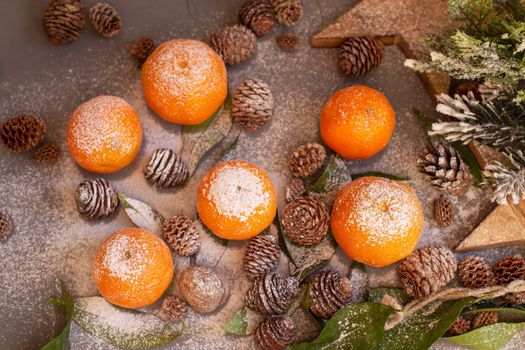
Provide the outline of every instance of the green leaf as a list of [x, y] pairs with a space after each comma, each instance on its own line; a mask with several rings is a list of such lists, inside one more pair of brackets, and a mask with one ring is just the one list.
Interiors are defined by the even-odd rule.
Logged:
[[118, 196], [120, 204], [126, 213], [129, 219], [138, 227], [149, 231], [157, 235], [161, 234], [163, 225], [165, 220], [163, 216], [156, 210], [147, 204], [139, 200], [126, 196], [123, 192], [118, 192]]
[[380, 288], [376, 288], [369, 290], [368, 301], [373, 302], [379, 302], [383, 299], [384, 295], [389, 295], [396, 298], [398, 300], [403, 304], [407, 303], [410, 299], [410, 298], [405, 291], [399, 288], [391, 288], [384, 287]]
[[231, 115], [231, 96], [228, 94], [225, 102], [212, 117], [201, 124], [193, 126], [184, 126], [182, 130], [183, 144], [183, 148], [181, 154], [182, 159], [184, 159], [188, 168], [188, 172], [191, 177], [203, 156], [226, 137], [232, 127], [233, 123]]
[[322, 194], [327, 194], [331, 192], [336, 192], [345, 184], [351, 180], [351, 177], [345, 164], [343, 160], [338, 156], [332, 156], [323, 172], [315, 182], [311, 188], [311, 192]]
[[47, 344], [40, 349], [43, 350], [68, 350], [70, 347], [69, 337], [71, 324], [74, 311], [74, 303], [73, 298], [70, 294], [62, 281], [60, 281], [60, 285], [62, 297], [58, 298], [53, 297], [48, 299], [49, 302], [54, 305], [66, 312], [67, 321], [66, 325], [59, 335], [52, 340]]
[[394, 175], [386, 173], [373, 171], [368, 171], [370, 172], [365, 172], [356, 174], [352, 174], [352, 177], [354, 180], [358, 178], [365, 177], [369, 177], [369, 176], [386, 178], [391, 180], [402, 181], [407, 181], [410, 179], [407, 177]]
[[184, 329], [184, 324], [181, 330], [176, 329], [174, 326], [161, 320], [153, 315], [135, 310], [129, 310], [113, 306], [101, 297], [88, 297], [84, 298], [75, 299], [75, 311], [73, 317], [80, 327], [86, 331], [104, 340], [113, 345], [126, 349], [146, 349], [164, 346], [176, 340], [181, 336]]
[[248, 324], [246, 320], [246, 310], [243, 306], [241, 309], [237, 311], [234, 315], [223, 327], [223, 329], [225, 332], [241, 336], [247, 336], [247, 330]]
[[460, 155], [463, 160], [468, 167], [474, 179], [474, 185], [480, 187], [483, 181], [483, 174], [479, 164], [477, 160], [473, 154], [467, 146], [459, 142], [454, 142], [450, 144]]
[[377, 349], [382, 350], [416, 350], [427, 349], [438, 339], [443, 335], [465, 307], [475, 303], [477, 299], [469, 298], [450, 301], [432, 303], [421, 309], [411, 316], [393, 328], [385, 332], [384, 340]]
[[293, 345], [287, 350], [319, 350], [323, 349], [338, 350], [367, 350], [378, 346], [384, 334], [384, 325], [392, 310], [391, 308], [385, 305], [376, 303], [361, 303], [346, 306], [334, 314], [334, 316], [328, 321], [318, 337], [313, 341]]
[[504, 347], [514, 336], [525, 328], [525, 322], [523, 323], [498, 323], [482, 327], [458, 336], [443, 338], [446, 340], [455, 344], [467, 347], [476, 350], [498, 350]]

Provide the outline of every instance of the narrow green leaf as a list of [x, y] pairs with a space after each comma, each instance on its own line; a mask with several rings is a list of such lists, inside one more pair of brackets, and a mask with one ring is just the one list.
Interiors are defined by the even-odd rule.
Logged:
[[121, 192], [117, 193], [120, 204], [126, 213], [128, 217], [136, 226], [149, 231], [157, 235], [161, 234], [163, 225], [165, 220], [163, 216], [156, 210], [147, 204], [139, 200], [127, 196]]
[[389, 295], [396, 298], [398, 300], [403, 304], [407, 303], [410, 299], [410, 298], [405, 291], [399, 288], [389, 288], [384, 287], [380, 288], [376, 288], [369, 290], [368, 301], [373, 302], [379, 302], [383, 299], [384, 295]]
[[523, 323], [498, 323], [479, 328], [464, 334], [457, 336], [444, 338], [445, 340], [455, 344], [467, 347], [474, 350], [498, 350], [504, 347], [514, 336], [525, 328], [525, 322]]
[[58, 298], [54, 297], [47, 299], [51, 304], [56, 306], [66, 312], [67, 321], [66, 325], [60, 334], [43, 347], [42, 346], [41, 350], [66, 350], [70, 349], [69, 337], [71, 324], [74, 311], [74, 303], [73, 298], [70, 294], [62, 281], [60, 281], [60, 285], [62, 297]]
[[241, 336], [247, 336], [247, 330], [248, 324], [246, 320], [246, 310], [243, 306], [241, 309], [237, 311], [234, 315], [223, 327], [223, 329], [225, 332]]
[[473, 154], [467, 146], [459, 142], [455, 142], [450, 144], [460, 155], [463, 160], [468, 167], [474, 179], [474, 185], [479, 187], [483, 181], [483, 175], [482, 171], [478, 162]]
[[366, 350], [371, 349], [379, 345], [384, 333], [384, 325], [388, 317], [393, 310], [389, 307], [385, 305], [376, 303], [361, 303], [346, 306], [334, 314], [334, 316], [328, 321], [318, 337], [314, 341], [297, 344], [287, 348], [290, 350], [319, 350], [323, 349], [330, 350], [342, 349], [349, 350]]
[[419, 119], [427, 130], [431, 130], [432, 128], [432, 124], [437, 121], [433, 118], [429, 116], [422, 111], [416, 108], [413, 108], [412, 111], [415, 116]]
[[394, 175], [386, 173], [373, 171], [368, 171], [370, 172], [365, 172], [356, 174], [352, 174], [352, 177], [354, 180], [358, 178], [365, 177], [369, 177], [369, 176], [386, 178], [391, 180], [402, 181], [406, 181], [411, 180], [407, 177]]

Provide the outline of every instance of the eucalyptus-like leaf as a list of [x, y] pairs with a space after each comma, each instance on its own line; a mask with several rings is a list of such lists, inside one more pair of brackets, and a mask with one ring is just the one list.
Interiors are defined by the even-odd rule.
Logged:
[[310, 191], [314, 193], [318, 194], [322, 196], [331, 196], [331, 194], [335, 194], [339, 189], [347, 183], [351, 181], [351, 177], [345, 164], [343, 160], [338, 156], [332, 156], [324, 170], [311, 187]]
[[124, 209], [129, 219], [138, 227], [146, 230], [158, 235], [162, 234], [162, 229], [165, 219], [159, 212], [147, 204], [139, 200], [127, 196], [123, 193], [119, 191], [118, 196], [121, 207]]
[[60, 283], [62, 297], [58, 298], [50, 298], [49, 302], [54, 305], [66, 312], [67, 321], [66, 325], [60, 334], [43, 347], [42, 346], [41, 350], [66, 350], [70, 349], [69, 335], [74, 311], [74, 303], [73, 298], [70, 294], [62, 281]]
[[450, 144], [460, 155], [462, 159], [468, 167], [474, 179], [474, 185], [480, 187], [484, 180], [483, 173], [479, 164], [477, 160], [471, 150], [465, 145], [459, 142], [454, 142]]
[[176, 340], [182, 335], [183, 329], [177, 329], [171, 324], [163, 321], [153, 315], [135, 310], [128, 310], [114, 306], [101, 297], [97, 296], [75, 299], [75, 308], [73, 318], [77, 323], [81, 327], [86, 331], [100, 338], [113, 345], [126, 349], [147, 349], [159, 347], [166, 345]]
[[521, 323], [498, 323], [482, 327], [458, 336], [443, 338], [447, 341], [459, 345], [467, 347], [474, 350], [498, 350], [503, 348], [514, 336], [525, 328], [525, 322]]
[[243, 307], [237, 311], [234, 315], [223, 327], [223, 329], [225, 332], [241, 336], [247, 336], [247, 330], [248, 324], [246, 320], [246, 309]]

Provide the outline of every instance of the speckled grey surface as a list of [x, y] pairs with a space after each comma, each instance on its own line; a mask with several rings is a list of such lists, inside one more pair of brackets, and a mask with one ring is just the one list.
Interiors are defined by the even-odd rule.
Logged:
[[[123, 97], [135, 107], [141, 118], [145, 136], [141, 153], [133, 164], [119, 173], [105, 176], [117, 189], [151, 204], [166, 216], [181, 212], [193, 216], [195, 189], [201, 176], [214, 163], [213, 153], [184, 188], [168, 192], [156, 191], [147, 185], [140, 170], [157, 147], [180, 148], [180, 128], [162, 121], [146, 108], [141, 95], [139, 70], [129, 54], [129, 45], [139, 37], [146, 34], [160, 41], [175, 37], [183, 37], [207, 40], [211, 33], [225, 24], [237, 23], [236, 13], [242, 1], [168, 0], [147, 1], [127, 0], [111, 1], [121, 14], [124, 24], [122, 32], [115, 39], [102, 39], [88, 25], [79, 40], [73, 44], [56, 47], [49, 43], [42, 29], [41, 20], [47, 1], [21, 0], [16, 1], [0, 0], [0, 122], [19, 113], [33, 113], [43, 116], [48, 126], [48, 141], [57, 142], [65, 152], [65, 128], [69, 115], [79, 103], [101, 94], [111, 94]], [[358, 83], [366, 84], [383, 91], [392, 103], [397, 115], [397, 127], [389, 148], [374, 158], [363, 162], [348, 162], [351, 171], [378, 170], [409, 176], [425, 208], [426, 224], [420, 243], [438, 242], [454, 247], [491, 209], [485, 194], [475, 188], [456, 203], [461, 210], [456, 226], [446, 230], [437, 229], [432, 222], [431, 203], [439, 194], [426, 185], [414, 166], [418, 151], [425, 141], [425, 131], [410, 111], [414, 107], [431, 112], [433, 104], [416, 75], [402, 66], [404, 58], [397, 48], [388, 46], [382, 66], [364, 78], [354, 79], [342, 76], [337, 70], [337, 51], [330, 49], [311, 49], [307, 43], [310, 37], [350, 7], [353, 1], [335, 0], [317, 1], [305, 0], [305, 16], [295, 30], [301, 37], [301, 50], [293, 55], [280, 52], [275, 43], [275, 35], [282, 31], [280, 27], [258, 41], [258, 55], [249, 62], [229, 69], [229, 88], [235, 88], [244, 78], [255, 77], [267, 80], [274, 94], [276, 104], [272, 123], [254, 135], [242, 134], [234, 155], [258, 164], [269, 172], [279, 192], [281, 208], [284, 187], [289, 177], [286, 167], [288, 154], [297, 146], [305, 142], [318, 140], [318, 117], [321, 106], [331, 93], [342, 87]], [[97, 245], [113, 230], [131, 225], [123, 212], [109, 221], [90, 223], [83, 220], [74, 209], [73, 194], [77, 184], [84, 178], [96, 177], [75, 166], [66, 153], [58, 165], [51, 167], [39, 166], [26, 155], [14, 155], [0, 148], [0, 209], [8, 212], [13, 219], [15, 228], [12, 237], [0, 243], [0, 349], [37, 349], [53, 337], [63, 326], [63, 317], [46, 303], [46, 299], [57, 293], [57, 278], [62, 278], [75, 296], [95, 295], [96, 291], [90, 281], [91, 260]], [[169, 347], [175, 349], [252, 349], [251, 338], [240, 338], [224, 335], [220, 327], [242, 302], [242, 293], [249, 286], [238, 267], [244, 243], [231, 243], [218, 268], [229, 278], [234, 287], [228, 304], [216, 314], [205, 316], [189, 314], [189, 329], [179, 342]], [[72, 349], [111, 349], [115, 348], [73, 326]], [[396, 284], [393, 267], [369, 270], [373, 286]], [[482, 252], [491, 262], [505, 254], [524, 253], [523, 249], [508, 248]], [[335, 267], [347, 270], [349, 261], [339, 251], [331, 264]], [[506, 349], [520, 349], [525, 338], [516, 336]], [[456, 349], [440, 341], [434, 349]]]

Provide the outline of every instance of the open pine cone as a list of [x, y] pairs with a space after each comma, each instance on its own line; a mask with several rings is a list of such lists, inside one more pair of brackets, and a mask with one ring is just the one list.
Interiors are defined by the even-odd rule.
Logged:
[[131, 49], [131, 53], [133, 57], [137, 60], [139, 64], [143, 64], [146, 60], [156, 48], [156, 44], [155, 44], [154, 40], [148, 37], [141, 37], [132, 45]]
[[447, 331], [447, 334], [452, 336], [459, 335], [469, 332], [471, 328], [471, 321], [464, 318], [465, 317], [459, 316], [452, 324]]
[[192, 221], [184, 215], [177, 215], [172, 217], [169, 221], [164, 224], [163, 229], [163, 237], [169, 247], [177, 254], [181, 256], [191, 256], [197, 253], [200, 248], [200, 240], [199, 233]]
[[458, 266], [458, 273], [461, 280], [464, 286], [468, 288], [479, 288], [491, 286], [495, 285], [496, 281], [493, 269], [489, 264], [487, 264], [484, 258], [477, 256], [468, 256], [461, 261]]
[[310, 285], [310, 311], [315, 315], [324, 319], [329, 319], [340, 309], [351, 302], [352, 296], [352, 287], [349, 279], [338, 272], [334, 270], [320, 272], [316, 275], [315, 275]]
[[327, 234], [330, 217], [326, 205], [322, 202], [312, 197], [299, 197], [289, 202], [284, 209], [282, 216], [282, 223], [286, 236], [294, 243], [305, 246], [317, 244], [321, 242]]
[[98, 33], [107, 38], [113, 37], [118, 34], [122, 26], [122, 22], [120, 17], [118, 13], [115, 8], [110, 5], [106, 3], [99, 2], [89, 9], [89, 13], [91, 22], [94, 28]]
[[0, 138], [5, 145], [11, 150], [15, 152], [24, 152], [32, 149], [44, 139], [46, 131], [46, 127], [42, 118], [30, 115], [20, 115], [6, 121], [0, 125]]
[[[525, 280], [525, 260], [519, 256], [509, 256], [497, 261], [494, 269], [496, 277], [497, 283], [504, 285], [516, 280]], [[505, 295], [504, 297], [506, 301], [512, 304], [525, 304], [525, 292], [521, 292], [519, 293], [510, 293]]]
[[476, 313], [472, 322], [472, 327], [470, 328], [475, 329], [480, 328], [489, 325], [494, 324], [498, 322], [498, 312], [495, 312], [489, 311], [487, 312], [482, 312]]
[[434, 213], [437, 224], [442, 227], [448, 227], [453, 223], [454, 219], [454, 208], [453, 203], [449, 200], [443, 197], [442, 197], [434, 201]]
[[343, 73], [349, 75], [356, 77], [363, 76], [381, 64], [384, 54], [384, 46], [381, 42], [370, 36], [360, 36], [347, 39], [340, 48], [339, 59], [339, 65]]
[[240, 125], [245, 129], [251, 131], [256, 131], [261, 127], [271, 118], [273, 106], [274, 105], [272, 93], [268, 85], [264, 82], [258, 79], [247, 79], [236, 90], [233, 97], [231, 110], [234, 121]]
[[255, 280], [251, 288], [245, 293], [245, 306], [264, 315], [280, 314], [284, 312], [290, 307], [300, 291], [299, 284], [296, 278], [292, 277], [285, 277], [278, 273], [269, 272]]
[[326, 158], [326, 150], [322, 145], [315, 143], [307, 143], [297, 148], [293, 153], [289, 161], [289, 166], [292, 173], [295, 177], [306, 177], [314, 174], [321, 169]]
[[303, 197], [307, 194], [307, 190], [304, 182], [301, 178], [297, 177], [295, 177], [291, 179], [286, 188], [285, 197], [286, 204], [297, 198]]
[[257, 48], [256, 36], [251, 30], [242, 25], [234, 25], [232, 26], [228, 26], [219, 31], [215, 32], [211, 37], [210, 41], [210, 45], [222, 58], [226, 64], [231, 65], [242, 63], [251, 57], [255, 55]]
[[162, 188], [171, 188], [182, 184], [186, 181], [188, 174], [187, 166], [180, 156], [172, 150], [162, 148], [164, 149], [157, 149], [146, 166], [143, 171], [145, 177], [152, 185]]
[[242, 24], [252, 30], [256, 36], [260, 37], [270, 32], [275, 25], [276, 21], [272, 6], [265, 0], [248, 0], [241, 8], [239, 12], [239, 17]]
[[184, 300], [174, 295], [169, 295], [163, 300], [161, 308], [161, 314], [163, 318], [171, 322], [181, 322], [186, 316], [187, 310], [187, 306]]
[[0, 238], [5, 238], [11, 234], [12, 228], [12, 223], [10, 218], [7, 214], [0, 212]]
[[53, 164], [57, 162], [60, 158], [61, 154], [60, 149], [57, 144], [49, 143], [41, 147], [35, 152], [34, 159], [38, 162], [42, 164]]
[[402, 287], [409, 296], [416, 298], [424, 298], [439, 291], [445, 286], [454, 278], [457, 267], [457, 261], [450, 249], [442, 246], [430, 245], [414, 250], [397, 268], [400, 278]]
[[290, 32], [284, 32], [282, 33], [276, 37], [276, 41], [278, 46], [282, 51], [287, 52], [294, 52], [298, 50], [299, 46], [299, 38], [296, 33]]
[[85, 217], [93, 220], [107, 218], [113, 214], [117, 208], [119, 203], [117, 195], [109, 183], [104, 178], [99, 178], [91, 180], [85, 180], [80, 183], [76, 191], [75, 200], [77, 208], [80, 214]]
[[56, 45], [61, 44], [65, 44], [76, 40], [85, 26], [85, 21], [84, 6], [80, 0], [51, 0], [45, 12], [43, 20], [44, 28], [51, 42]]
[[265, 273], [273, 270], [278, 263], [281, 255], [281, 250], [276, 238], [269, 234], [260, 234], [250, 240], [245, 251], [243, 261], [243, 268], [248, 277], [253, 278], [259, 277]]
[[301, 0], [272, 0], [272, 3], [278, 22], [286, 26], [293, 26], [298, 23], [303, 15], [303, 6]]
[[295, 335], [295, 326], [293, 321], [289, 316], [283, 315], [275, 315], [267, 318], [263, 321], [255, 331], [254, 338], [256, 342], [262, 350], [283, 350], [293, 343]]

